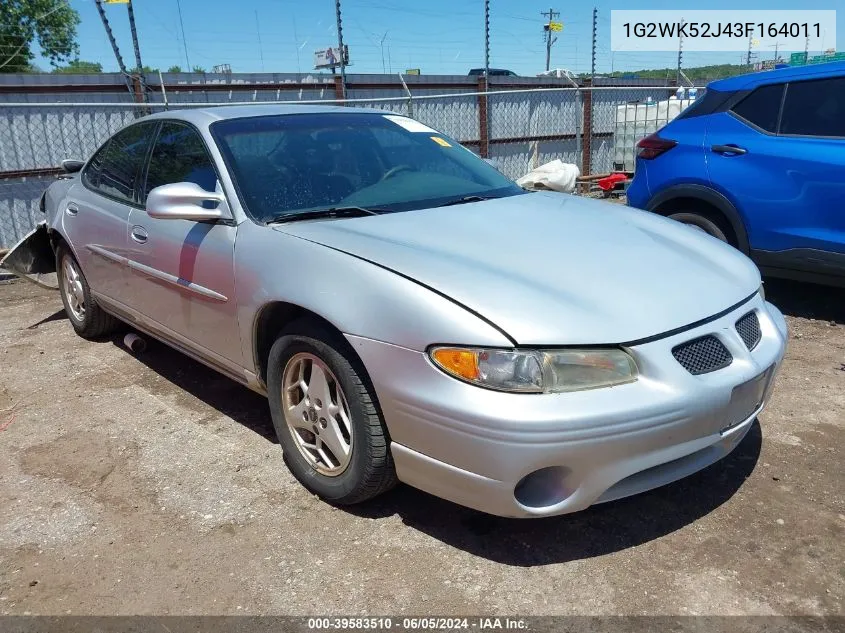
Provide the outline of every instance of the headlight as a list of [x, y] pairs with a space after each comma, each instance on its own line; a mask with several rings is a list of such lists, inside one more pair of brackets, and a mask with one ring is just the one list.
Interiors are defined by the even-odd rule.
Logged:
[[506, 350], [470, 348], [436, 347], [428, 351], [432, 361], [441, 369], [452, 376], [483, 387], [503, 391], [521, 393], [557, 393], [605, 387], [636, 381], [638, 374], [637, 366], [633, 358], [621, 349]]

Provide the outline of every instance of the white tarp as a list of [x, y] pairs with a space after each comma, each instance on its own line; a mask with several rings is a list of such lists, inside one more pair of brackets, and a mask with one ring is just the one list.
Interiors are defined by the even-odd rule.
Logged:
[[575, 164], [565, 163], [558, 159], [539, 166], [515, 182], [520, 186], [527, 189], [545, 189], [568, 193], [574, 191], [577, 178], [580, 174], [580, 170]]

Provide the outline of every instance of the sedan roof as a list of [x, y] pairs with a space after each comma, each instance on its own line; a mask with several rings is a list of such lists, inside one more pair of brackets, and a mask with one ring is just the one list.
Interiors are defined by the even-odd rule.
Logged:
[[262, 116], [308, 114], [315, 114], [348, 113], [353, 112], [377, 114], [390, 112], [378, 109], [354, 108], [332, 105], [308, 104], [250, 104], [248, 105], [230, 105], [195, 108], [187, 108], [163, 111], [150, 115], [147, 119], [178, 119], [187, 121], [199, 126], [206, 126], [220, 120]]

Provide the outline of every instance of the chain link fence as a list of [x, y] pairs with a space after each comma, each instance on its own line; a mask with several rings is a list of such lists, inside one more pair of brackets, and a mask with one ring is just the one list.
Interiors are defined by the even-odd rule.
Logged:
[[[671, 98], [677, 88], [572, 87], [414, 95], [383, 98], [347, 99], [345, 106], [373, 109], [412, 117], [453, 138], [493, 163], [504, 174], [513, 180], [542, 164], [556, 159], [575, 164], [584, 172], [595, 174], [633, 170], [637, 141], [662, 126], [691, 101]], [[143, 115], [170, 109], [235, 104], [231, 101], [206, 102], [193, 93], [172, 96], [165, 102], [144, 104], [96, 102], [66, 103], [0, 103], [0, 249], [10, 247], [22, 238], [43, 217], [38, 208], [40, 196], [60, 171], [61, 161], [66, 158], [86, 159], [112, 134]], [[325, 98], [290, 102], [255, 100], [264, 103], [336, 103], [325, 90]]]

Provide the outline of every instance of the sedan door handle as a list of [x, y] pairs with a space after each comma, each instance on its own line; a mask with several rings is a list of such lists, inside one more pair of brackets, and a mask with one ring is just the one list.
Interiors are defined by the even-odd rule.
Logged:
[[75, 216], [77, 215], [79, 211], [79, 206], [74, 203], [68, 203], [66, 207], [66, 214], [70, 216]]
[[142, 244], [146, 242], [148, 238], [148, 234], [145, 228], [137, 225], [132, 227], [130, 235], [133, 240], [137, 242]]
[[731, 144], [721, 145], [717, 144], [711, 146], [711, 151], [718, 154], [730, 156], [733, 155], [741, 155], [747, 153], [747, 149]]

